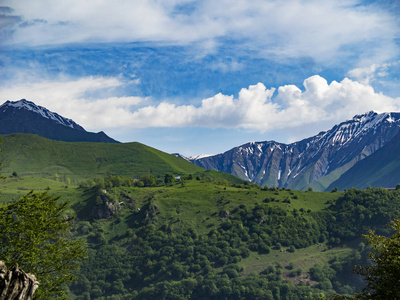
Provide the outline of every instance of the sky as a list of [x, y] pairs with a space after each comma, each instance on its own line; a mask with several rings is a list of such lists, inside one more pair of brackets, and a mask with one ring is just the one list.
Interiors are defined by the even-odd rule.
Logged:
[[352, 117], [373, 110], [379, 112], [400, 111], [400, 0], [367, 1], [345, 0], [288, 0], [284, 1], [272, 0], [80, 0], [0, 0], [0, 103], [26, 99], [73, 120], [89, 131], [101, 131], [121, 142], [139, 142], [169, 153], [180, 153], [187, 156], [221, 153], [247, 142], [273, 140], [284, 143], [290, 143], [312, 136]]

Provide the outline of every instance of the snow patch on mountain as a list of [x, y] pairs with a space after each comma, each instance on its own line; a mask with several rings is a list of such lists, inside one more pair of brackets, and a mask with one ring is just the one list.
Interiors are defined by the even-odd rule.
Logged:
[[37, 105], [30, 101], [24, 100], [26, 99], [22, 99], [18, 101], [7, 101], [0, 106], [0, 110], [4, 112], [7, 107], [11, 107], [17, 109], [24, 109], [38, 114], [47, 119], [49, 119], [61, 125], [75, 129], [86, 131], [82, 127], [70, 119], [62, 117], [56, 113], [52, 112], [45, 108]]
[[262, 145], [260, 144], [258, 144], [257, 147], [260, 153], [259, 155], [261, 155], [263, 151], [262, 150]]
[[[279, 143], [274, 141], [252, 142], [236, 147], [221, 154], [199, 158], [192, 162], [200, 166], [233, 174], [245, 180], [252, 180], [261, 185], [277, 185], [299, 189], [307, 189], [308, 185], [338, 169], [337, 175], [341, 174], [343, 166], [349, 163], [353, 164], [371, 154], [383, 146], [400, 131], [400, 113], [379, 113], [372, 111], [362, 115], [357, 115], [352, 118], [314, 136], [300, 141], [288, 144]], [[236, 164], [240, 168], [233, 168]]]
[[204, 154], [199, 154], [201, 155], [193, 156], [188, 157], [189, 160], [196, 160], [212, 156], [214, 155]]

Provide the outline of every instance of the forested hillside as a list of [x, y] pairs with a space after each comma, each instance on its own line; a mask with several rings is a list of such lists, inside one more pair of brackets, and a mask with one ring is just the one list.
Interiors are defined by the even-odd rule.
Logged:
[[80, 280], [71, 285], [71, 292], [77, 295], [77, 299], [93, 299], [118, 295], [122, 299], [230, 299], [304, 299], [312, 295], [333, 293], [350, 294], [361, 289], [363, 284], [359, 276], [352, 274], [353, 265], [367, 263], [367, 250], [359, 235], [369, 227], [387, 234], [385, 225], [400, 212], [399, 193], [378, 189], [363, 191], [353, 189], [343, 193], [296, 192], [276, 189], [265, 190], [252, 186], [232, 187], [188, 179], [185, 183], [167, 187], [132, 189], [126, 187], [114, 188], [108, 187], [106, 197], [102, 186], [97, 185], [91, 188], [97, 204], [112, 199], [118, 199], [121, 209], [108, 220], [91, 218], [77, 223], [75, 228], [78, 234], [86, 239], [91, 249], [90, 256], [81, 269]]
[[360, 277], [352, 273], [353, 265], [368, 263], [368, 248], [359, 236], [369, 227], [385, 234], [390, 233], [384, 225], [400, 213], [400, 192], [381, 189], [358, 190], [352, 189], [342, 192], [303, 192], [272, 188], [262, 188], [251, 183], [237, 184], [209, 177], [187, 176], [177, 182], [172, 174], [167, 173], [163, 178], [163, 182], [147, 182], [148, 176], [143, 176], [137, 181], [124, 177], [114, 176], [81, 182], [80, 187], [68, 186], [63, 182], [46, 181], [42, 183], [28, 178], [8, 178], [2, 186], [7, 197], [22, 191], [18, 187], [36, 182], [37, 188], [44, 184], [53, 194], [63, 193], [71, 203], [69, 213], [77, 213], [77, 220], [73, 226], [74, 237], [88, 242], [89, 255], [77, 274], [79, 279], [69, 286], [69, 299], [305, 299], [312, 295], [316, 296], [331, 293], [350, 294], [361, 289], [364, 285]]

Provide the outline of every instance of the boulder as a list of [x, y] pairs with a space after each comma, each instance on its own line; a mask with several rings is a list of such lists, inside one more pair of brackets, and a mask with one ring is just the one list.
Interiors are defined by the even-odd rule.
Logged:
[[11, 270], [7, 270], [7, 269], [3, 261], [0, 261], [0, 300], [29, 300], [33, 299], [34, 294], [39, 285], [39, 283], [36, 279], [34, 275], [26, 273], [17, 266], [16, 266]]

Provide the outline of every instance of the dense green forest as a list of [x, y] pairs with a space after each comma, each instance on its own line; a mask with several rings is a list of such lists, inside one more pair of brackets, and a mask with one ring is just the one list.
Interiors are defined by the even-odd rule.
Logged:
[[[351, 189], [345, 192], [320, 193], [260, 188], [251, 184], [231, 186], [193, 179], [158, 187], [130, 187], [128, 182], [114, 178], [106, 178], [89, 187], [82, 188], [89, 197], [81, 209], [88, 218], [83, 220], [84, 215], [80, 214], [80, 221], [75, 224], [76, 234], [86, 239], [90, 249], [89, 259], [83, 262], [79, 275], [79, 280], [70, 286], [71, 292], [79, 299], [299, 299], [330, 293], [351, 294], [362, 289], [363, 283], [360, 277], [352, 273], [353, 266], [367, 264], [369, 250], [359, 236], [367, 227], [388, 235], [386, 224], [400, 212], [399, 192], [380, 189], [357, 190]], [[90, 207], [106, 205], [106, 203], [120, 204], [120, 209], [108, 219], [95, 219], [88, 215]], [[285, 254], [285, 260], [278, 259]]]
[[[147, 174], [136, 180], [118, 176], [110, 176], [100, 179], [83, 181], [78, 187], [68, 186], [65, 182], [55, 181], [45, 189], [55, 193], [63, 192], [71, 204], [69, 214], [76, 213], [77, 217], [72, 227], [75, 238], [87, 242], [89, 253], [77, 273], [78, 280], [68, 286], [68, 299], [293, 299], [302, 299], [335, 293], [351, 294], [365, 287], [361, 277], [352, 273], [353, 266], [368, 264], [369, 248], [359, 236], [369, 227], [384, 235], [391, 233], [386, 226], [400, 211], [400, 191], [389, 191], [384, 189], [350, 190], [343, 192], [333, 191], [329, 193], [296, 191], [258, 186], [250, 183], [234, 184], [225, 180], [189, 175], [177, 179], [168, 172], [162, 179]], [[3, 185], [4, 193], [9, 196], [20, 186], [30, 182], [29, 178], [9, 178]]]

